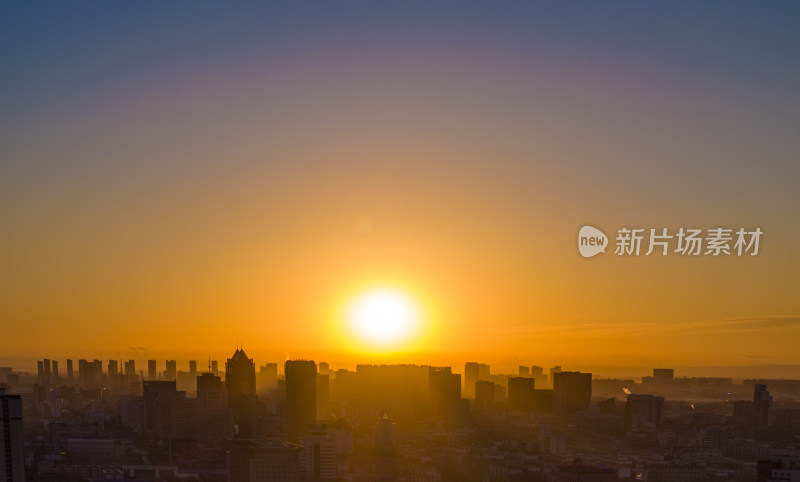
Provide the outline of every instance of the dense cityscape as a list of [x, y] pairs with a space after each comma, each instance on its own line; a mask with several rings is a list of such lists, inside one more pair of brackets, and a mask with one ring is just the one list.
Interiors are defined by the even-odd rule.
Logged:
[[15, 482], [137, 480], [411, 482], [470, 481], [676, 481], [797, 481], [800, 474], [800, 380], [764, 380], [676, 376], [674, 369], [658, 368], [639, 380], [593, 378], [592, 373], [521, 365], [515, 374], [494, 373], [488, 364], [470, 362], [458, 373], [450, 367], [415, 365], [359, 365], [353, 370], [331, 368], [328, 363], [300, 360], [258, 365], [238, 346], [222, 368], [217, 360], [191, 361], [180, 371], [175, 360], [147, 360], [147, 367], [137, 367], [135, 360], [39, 360], [36, 373], [0, 367], [2, 414], [1, 480]]

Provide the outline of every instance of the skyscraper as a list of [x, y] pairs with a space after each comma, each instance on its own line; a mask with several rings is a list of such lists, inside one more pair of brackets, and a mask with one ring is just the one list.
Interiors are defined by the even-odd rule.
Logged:
[[299, 441], [308, 429], [308, 425], [316, 420], [317, 410], [317, 368], [315, 362], [311, 360], [287, 360], [285, 364], [285, 381], [286, 393], [285, 414], [286, 434], [289, 441]]
[[151, 380], [156, 380], [157, 378], [157, 371], [156, 360], [148, 360], [148, 379]]
[[243, 349], [237, 349], [232, 357], [227, 360], [226, 365], [226, 376], [225, 381], [228, 394], [228, 400], [229, 404], [235, 404], [241, 400], [255, 398], [256, 394], [255, 375], [255, 365], [252, 359], [248, 358]]
[[553, 407], [555, 411], [568, 413], [573, 412], [587, 410], [591, 400], [591, 389], [592, 373], [570, 372], [559, 372], [553, 372]]
[[434, 418], [445, 419], [453, 419], [459, 417], [461, 408], [461, 375], [452, 373], [450, 367], [429, 367], [429, 401], [431, 414]]
[[754, 421], [754, 425], [759, 428], [763, 428], [769, 426], [771, 422], [772, 408], [772, 397], [765, 384], [755, 384], [754, 387], [753, 413]]
[[119, 377], [118, 360], [109, 360], [107, 364], [107, 374], [109, 386], [117, 386], [119, 382]]
[[474, 398], [475, 394], [475, 383], [479, 380], [488, 380], [490, 375], [490, 365], [473, 362], [468, 362], [465, 364], [464, 381], [464, 388], [465, 396], [469, 398]]
[[174, 360], [166, 360], [166, 365], [164, 375], [165, 380], [176, 380], [177, 376], [176, 361]]
[[66, 364], [67, 362], [67, 378], [69, 382], [73, 382], [73, 362], [71, 359], [67, 359]]
[[0, 387], [0, 481], [7, 482], [25, 482], [24, 463], [22, 417], [22, 405], [20, 395], [6, 395], [4, 389]]
[[519, 377], [512, 377], [508, 379], [508, 408], [512, 411], [534, 411], [535, 378]]
[[263, 393], [273, 389], [277, 386], [277, 363], [267, 363], [265, 366], [261, 366], [257, 375], [257, 389], [259, 393]]

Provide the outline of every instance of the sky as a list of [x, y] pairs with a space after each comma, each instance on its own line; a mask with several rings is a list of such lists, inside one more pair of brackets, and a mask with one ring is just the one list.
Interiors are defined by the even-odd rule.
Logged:
[[[800, 302], [798, 295], [800, 176], [800, 7], [788, 2], [322, 2], [33, 2], [5, 2], [0, 22], [0, 360], [44, 357], [122, 357], [197, 358], [230, 356], [239, 340], [257, 363], [301, 357], [347, 364], [355, 361], [437, 363], [479, 360], [498, 364], [684, 366], [799, 364]], [[618, 228], [742, 227], [763, 230], [758, 256], [617, 256], [611, 251], [587, 260], [578, 255], [576, 234], [587, 223], [602, 228], [613, 239]], [[349, 333], [343, 316], [354, 297], [375, 287], [390, 287], [414, 299], [422, 316], [419, 333], [402, 345], [380, 350]]]

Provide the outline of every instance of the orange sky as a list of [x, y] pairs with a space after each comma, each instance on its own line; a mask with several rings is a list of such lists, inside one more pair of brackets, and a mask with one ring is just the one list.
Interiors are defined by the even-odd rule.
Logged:
[[[539, 30], [504, 16], [474, 31], [471, 18], [435, 13], [411, 35], [406, 28], [418, 17], [370, 12], [380, 29], [359, 24], [352, 37], [313, 14], [313, 26], [284, 29], [257, 40], [244, 37], [268, 35], [244, 19], [199, 17], [182, 32], [191, 39], [219, 36], [220, 43], [203, 51], [170, 34], [168, 24], [152, 26], [153, 44], [136, 44], [138, 16], [112, 34], [75, 16], [58, 24], [49, 42], [9, 58], [13, 72], [2, 91], [8, 108], [0, 117], [0, 224], [0, 365], [5, 357], [126, 357], [130, 347], [143, 347], [155, 358], [224, 358], [240, 338], [259, 363], [291, 356], [333, 360], [437, 363], [470, 359], [524, 364], [745, 365], [757, 360], [779, 364], [800, 363], [795, 341], [800, 333], [798, 188], [798, 97], [793, 42], [736, 36], [751, 49], [737, 52], [723, 42], [731, 32], [684, 56], [684, 46], [658, 37], [686, 19], [665, 17], [665, 24], [632, 32], [641, 51], [607, 31], [594, 38], [580, 28], [586, 18], [565, 19], [566, 31]], [[762, 227], [761, 253], [757, 257], [618, 258], [610, 252], [588, 261], [577, 256], [575, 233], [586, 222], [612, 233], [619, 227]], [[349, 299], [374, 286], [390, 286], [408, 292], [422, 306], [424, 330], [398, 353], [377, 353], [347, 337], [343, 314]], [[36, 29], [7, 32], [21, 45]], [[82, 40], [106, 36], [115, 51]], [[40, 16], [19, 14], [24, 25], [40, 25]], [[757, 20], [767, 32], [779, 16]], [[66, 67], [52, 59], [73, 59]], [[219, 31], [203, 27], [220, 21]]]

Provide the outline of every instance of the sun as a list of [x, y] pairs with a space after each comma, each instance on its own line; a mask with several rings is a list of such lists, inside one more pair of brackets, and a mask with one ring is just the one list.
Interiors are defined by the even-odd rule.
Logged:
[[348, 310], [347, 316], [352, 332], [367, 342], [384, 345], [400, 343], [408, 339], [416, 333], [420, 319], [419, 311], [413, 300], [402, 292], [391, 289], [374, 289], [359, 295], [351, 304]]

